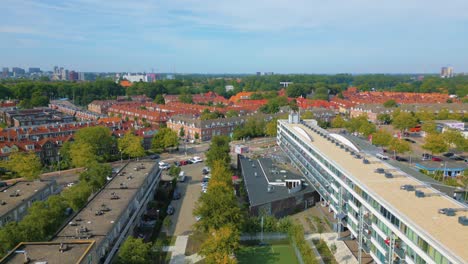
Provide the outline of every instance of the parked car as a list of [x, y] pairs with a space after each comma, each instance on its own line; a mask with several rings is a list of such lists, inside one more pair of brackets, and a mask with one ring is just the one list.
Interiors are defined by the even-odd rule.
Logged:
[[457, 161], [464, 161], [465, 159], [464, 157], [456, 155], [454, 155], [449, 158], [449, 159]]
[[455, 155], [454, 153], [448, 152], [446, 153], [444, 153], [443, 156], [446, 157], [451, 157]]
[[173, 194], [173, 200], [177, 200], [181, 198], [181, 193], [177, 190], [175, 190]]
[[180, 162], [178, 161], [174, 161], [174, 165], [177, 167], [181, 166], [180, 165]]
[[185, 163], [189, 164], [193, 164], [194, 163], [192, 159], [189, 159], [185, 161], [187, 162]]
[[203, 161], [203, 159], [199, 158], [201, 157], [196, 156], [191, 159], [192, 161], [192, 163], [196, 164], [194, 163], [199, 163]]
[[202, 170], [202, 174], [205, 175], [209, 174], [210, 173], [210, 169], [208, 167], [204, 167]]
[[160, 161], [162, 162], [157, 163], [159, 164], [159, 168], [162, 170], [166, 170], [170, 168], [170, 165], [168, 163], [164, 162]]
[[404, 138], [405, 141], [412, 143], [416, 143], [417, 142], [413, 140], [408, 138]]
[[408, 162], [408, 159], [398, 156], [397, 156], [394, 158], [398, 161], [404, 162]]
[[432, 159], [432, 155], [427, 153], [423, 153], [422, 156], [422, 161], [432, 160], [430, 159]]
[[160, 157], [160, 155], [156, 154], [154, 154], [150, 156], [150, 159], [154, 159], [153, 160], [161, 158]]
[[167, 214], [169, 215], [173, 215], [175, 211], [175, 208], [173, 206], [169, 205], [167, 209]]
[[442, 161], [442, 159], [438, 157], [432, 157], [432, 159], [430, 160], [434, 161], [438, 161], [438, 162]]
[[187, 165], [188, 164], [186, 160], [182, 160], [179, 162], [180, 166]]

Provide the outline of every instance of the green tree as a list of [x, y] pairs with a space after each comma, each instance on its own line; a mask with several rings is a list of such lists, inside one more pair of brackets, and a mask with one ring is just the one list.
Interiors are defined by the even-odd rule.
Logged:
[[218, 229], [228, 224], [235, 226], [238, 230], [242, 226], [243, 220], [242, 210], [239, 208], [237, 200], [233, 193], [232, 185], [228, 185], [223, 182], [217, 182], [211, 181], [207, 193], [203, 194], [197, 202], [193, 214], [202, 218], [195, 225], [198, 230], [205, 232], [211, 229], [211, 228]]
[[181, 127], [179, 131], [179, 137], [183, 138], [185, 136], [185, 132], [184, 127]]
[[158, 93], [155, 97], [154, 103], [155, 102], [157, 104], [165, 104], [165, 101], [163, 95], [159, 94]]
[[106, 161], [109, 157], [112, 150], [116, 145], [115, 139], [112, 137], [111, 132], [108, 127], [98, 126], [93, 127], [89, 127], [81, 129], [74, 135], [75, 142], [73, 143], [79, 145], [84, 144], [88, 144], [93, 148], [91, 153], [95, 155], [99, 161]]
[[341, 115], [338, 115], [332, 120], [331, 124], [333, 128], [343, 128], [345, 127], [347, 122], [345, 121]]
[[359, 133], [367, 137], [368, 136], [376, 131], [376, 127], [373, 123], [367, 122], [363, 122], [360, 126], [358, 130]]
[[130, 236], [125, 241], [120, 248], [118, 255], [118, 259], [119, 263], [132, 264], [144, 264], [152, 262], [150, 256], [151, 250], [151, 243], [144, 243], [143, 239], [135, 238]]
[[458, 130], [453, 129], [449, 129], [442, 133], [442, 135], [446, 143], [448, 144], [449, 148], [453, 148], [462, 151], [466, 151], [468, 148], [468, 140], [463, 137], [462, 133]]
[[145, 151], [142, 145], [143, 138], [136, 136], [132, 131], [128, 131], [123, 137], [118, 139], [118, 142], [117, 140], [119, 150], [124, 154], [125, 154], [132, 158], [136, 158], [141, 157], [145, 155]]
[[193, 103], [193, 99], [191, 94], [187, 94], [186, 93], [179, 95], [179, 97], [178, 98], [180, 102], [186, 103], [190, 104]]
[[229, 139], [227, 136], [214, 136], [212, 138], [209, 151], [206, 154], [206, 164], [211, 167], [213, 167], [215, 161], [222, 161], [224, 166], [229, 167], [230, 167], [230, 164], [231, 160], [229, 152], [230, 152]]
[[199, 133], [197, 132], [195, 132], [194, 137], [195, 140], [198, 140], [199, 138]]
[[305, 119], [303, 120], [309, 119], [313, 119], [315, 118], [314, 114], [310, 111], [305, 111], [301, 113], [301, 119]]
[[436, 118], [438, 120], [447, 120], [449, 117], [450, 113], [448, 109], [442, 109], [437, 113]]
[[161, 128], [155, 135], [152, 140], [152, 149], [156, 151], [163, 150], [164, 152], [167, 148], [172, 147], [177, 147], [179, 144], [178, 137], [177, 133], [168, 128]]
[[425, 142], [422, 146], [422, 148], [429, 151], [433, 154], [437, 154], [445, 152], [448, 150], [448, 145], [441, 134], [428, 134], [425, 138]]
[[400, 138], [394, 138], [390, 141], [389, 146], [389, 148], [390, 150], [395, 152], [396, 153], [405, 153], [410, 151], [411, 150], [411, 146], [410, 145], [407, 141], [399, 139]]
[[77, 211], [83, 207], [86, 203], [88, 199], [92, 192], [92, 190], [90, 186], [85, 182], [81, 182], [79, 183], [74, 185], [64, 190], [61, 194], [63, 198], [71, 208], [75, 211]]
[[393, 138], [391, 133], [390, 133], [385, 130], [380, 130], [378, 131], [372, 135], [372, 144], [377, 145], [375, 146], [380, 146], [384, 147], [388, 146]]
[[228, 110], [226, 113], [226, 118], [237, 117], [239, 114], [237, 111], [233, 110]]
[[380, 124], [390, 124], [392, 120], [391, 115], [384, 113], [382, 114], [378, 114], [377, 116], [377, 120], [378, 120]]
[[34, 152], [13, 152], [9, 157], [9, 159], [6, 164], [6, 167], [10, 170], [16, 173], [21, 177], [23, 177], [29, 180], [33, 180], [38, 179], [40, 174], [42, 170], [42, 166], [40, 160]]
[[89, 164], [97, 161], [98, 160], [97, 156], [94, 152], [94, 149], [90, 144], [86, 143], [80, 143], [74, 142], [70, 147], [70, 151], [69, 151], [71, 159], [71, 162], [74, 167], [85, 167]]
[[277, 135], [277, 118], [274, 118], [266, 124], [265, 129], [265, 134], [272, 137], [276, 137]]
[[393, 118], [392, 125], [396, 128], [400, 130], [400, 131], [404, 131], [417, 125], [418, 123], [416, 117], [414, 117], [411, 113], [405, 112], [400, 112], [395, 116]]
[[392, 99], [389, 100], [385, 102], [384, 102], [383, 106], [386, 108], [390, 108], [397, 107], [398, 105], [396, 101]]
[[238, 231], [230, 226], [226, 225], [218, 229], [212, 229], [209, 231], [209, 235], [206, 241], [201, 246], [200, 254], [205, 257], [205, 262], [208, 264], [234, 264], [238, 262], [233, 257], [235, 250], [239, 248], [240, 235]]
[[435, 122], [431, 121], [427, 121], [423, 123], [421, 127], [421, 130], [429, 134], [438, 133], [437, 128], [437, 126]]
[[100, 164], [96, 162], [93, 162], [87, 165], [87, 169], [80, 174], [80, 181], [85, 181], [91, 188], [93, 192], [98, 190], [106, 183], [107, 177], [111, 175], [112, 171], [111, 165], [107, 164]]

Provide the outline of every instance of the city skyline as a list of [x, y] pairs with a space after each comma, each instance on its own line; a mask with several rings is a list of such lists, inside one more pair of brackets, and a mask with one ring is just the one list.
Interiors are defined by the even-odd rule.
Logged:
[[194, 1], [118, 1], [111, 4], [87, 0], [38, 2], [5, 0], [2, 6], [4, 10], [4, 21], [0, 28], [0, 54], [2, 67], [38, 67], [49, 70], [56, 65], [82, 72], [152, 72], [209, 73], [254, 73], [258, 71], [282, 73], [438, 73], [443, 66], [453, 66], [457, 72], [468, 72], [468, 55], [465, 50], [468, 43], [468, 15], [464, 12], [468, 7], [468, 1], [453, 0], [442, 3], [438, 1], [395, 1], [384, 3], [366, 0], [341, 2], [336, 0], [324, 2], [314, 1], [297, 1], [293, 3], [282, 1], [254, 2], [242, 1], [232, 2], [208, 0], [201, 3]]

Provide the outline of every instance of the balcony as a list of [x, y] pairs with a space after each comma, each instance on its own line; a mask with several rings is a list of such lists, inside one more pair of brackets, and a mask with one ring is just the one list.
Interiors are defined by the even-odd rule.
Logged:
[[388, 236], [374, 223], [372, 223], [371, 228], [372, 226], [372, 230], [378, 234], [382, 239], [386, 239]]
[[384, 264], [384, 263], [380, 261], [380, 259], [373, 253], [375, 252], [370, 251], [370, 254], [374, 261], [378, 264]]
[[351, 208], [356, 212], [359, 212], [359, 208], [357, 206], [352, 200], [348, 200], [348, 203]]
[[371, 237], [371, 243], [384, 255], [388, 254], [387, 253], [386, 249], [373, 237]]

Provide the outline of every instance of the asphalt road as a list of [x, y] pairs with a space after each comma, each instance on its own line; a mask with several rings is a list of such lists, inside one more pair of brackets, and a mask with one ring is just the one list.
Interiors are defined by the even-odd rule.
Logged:
[[171, 228], [169, 230], [168, 235], [175, 236], [190, 234], [192, 230], [192, 226], [196, 221], [196, 220], [192, 213], [196, 202], [199, 198], [201, 194], [201, 181], [203, 177], [202, 174], [202, 168], [207, 165], [203, 162], [201, 163], [193, 164], [182, 166], [181, 167], [187, 176], [184, 183], [179, 182], [177, 185], [177, 189], [181, 194], [181, 198], [178, 200], [174, 200], [170, 203], [175, 209], [175, 213], [171, 216], [172, 224]]

